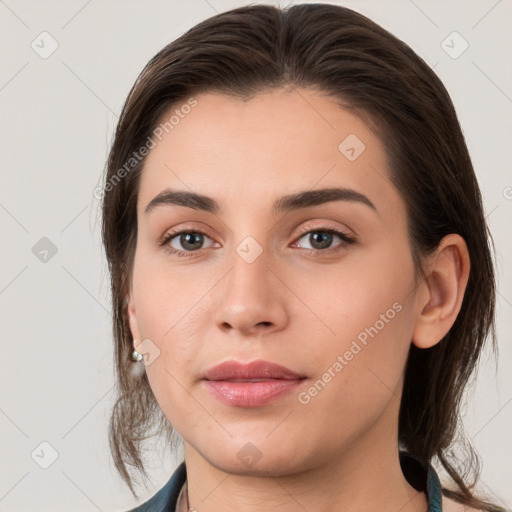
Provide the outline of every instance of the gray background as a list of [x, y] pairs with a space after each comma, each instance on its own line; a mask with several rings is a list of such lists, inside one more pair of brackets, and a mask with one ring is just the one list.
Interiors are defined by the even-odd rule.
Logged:
[[[1, 150], [0, 227], [0, 339], [2, 344], [0, 382], [0, 511], [111, 511], [128, 509], [135, 502], [114, 471], [107, 446], [107, 422], [113, 399], [112, 352], [107, 274], [99, 237], [99, 202], [92, 194], [99, 182], [112, 133], [125, 96], [144, 64], [163, 46], [195, 24], [212, 15], [250, 2], [213, 0], [175, 1], [46, 1], [0, 0], [0, 144]], [[437, 72], [453, 97], [481, 185], [487, 216], [496, 243], [499, 279], [497, 308], [500, 360], [497, 368], [489, 352], [484, 355], [482, 366], [465, 408], [464, 429], [483, 458], [483, 489], [490, 487], [510, 504], [512, 500], [512, 406], [510, 324], [512, 301], [510, 222], [512, 206], [511, 143], [512, 127], [511, 0], [452, 1], [398, 0], [383, 2], [375, 0], [338, 2], [362, 12], [410, 44]], [[148, 495], [164, 484], [182, 454], [163, 460], [157, 446], [151, 466], [152, 486]], [[53, 44], [59, 47], [49, 56]]]

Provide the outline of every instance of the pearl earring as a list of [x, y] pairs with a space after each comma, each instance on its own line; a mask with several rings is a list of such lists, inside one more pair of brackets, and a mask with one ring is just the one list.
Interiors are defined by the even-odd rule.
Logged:
[[134, 348], [134, 349], [131, 355], [132, 360], [136, 362], [139, 362], [143, 360], [143, 355], [140, 353]]

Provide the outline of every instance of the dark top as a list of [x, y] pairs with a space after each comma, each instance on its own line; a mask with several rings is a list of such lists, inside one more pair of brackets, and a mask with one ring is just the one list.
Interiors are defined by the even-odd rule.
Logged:
[[[441, 485], [438, 477], [434, 469], [430, 463], [418, 459], [405, 452], [400, 452], [400, 464], [405, 477], [410, 485], [418, 491], [425, 492], [427, 496], [428, 506], [428, 512], [442, 512], [442, 498]], [[175, 512], [178, 496], [182, 487], [186, 480], [186, 467], [183, 461], [177, 468], [167, 483], [151, 499], [128, 512]]]

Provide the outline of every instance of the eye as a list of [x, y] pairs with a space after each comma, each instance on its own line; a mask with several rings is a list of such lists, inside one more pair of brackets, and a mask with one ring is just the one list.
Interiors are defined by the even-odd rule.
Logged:
[[[347, 244], [353, 244], [356, 240], [341, 230], [329, 226], [313, 228], [312, 230], [310, 226], [306, 226], [302, 229], [304, 233], [293, 246], [297, 246], [299, 243], [299, 247], [314, 253], [323, 252], [328, 252], [341, 249]], [[304, 247], [298, 242], [303, 239], [304, 239], [309, 246]], [[339, 243], [333, 247], [332, 245], [337, 239], [341, 240], [341, 243]]]
[[[204, 248], [204, 242], [205, 238], [214, 243], [212, 239], [208, 237], [205, 233], [198, 231], [183, 231], [168, 234], [161, 243], [171, 253], [178, 256], [189, 256], [194, 252]], [[207, 246], [211, 248], [211, 245]]]
[[[311, 226], [304, 226], [301, 230], [303, 234], [292, 246], [301, 248], [307, 252], [315, 254], [324, 253], [329, 253], [332, 251], [342, 250], [348, 244], [353, 244], [356, 240], [351, 236], [335, 227], [328, 226], [312, 228]], [[168, 253], [180, 257], [189, 257], [201, 249], [210, 248], [215, 246], [219, 247], [211, 238], [201, 231], [193, 230], [183, 230], [181, 231], [168, 233], [160, 243]], [[299, 242], [303, 239], [305, 240], [305, 244], [309, 244], [309, 247], [303, 247], [304, 242]], [[211, 242], [205, 246], [205, 239]], [[340, 242], [333, 246], [337, 238]]]

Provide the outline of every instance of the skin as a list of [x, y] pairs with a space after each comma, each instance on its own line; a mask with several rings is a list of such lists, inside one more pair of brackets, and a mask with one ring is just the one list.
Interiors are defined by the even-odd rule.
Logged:
[[[329, 98], [309, 89], [282, 90], [262, 93], [245, 102], [217, 94], [198, 95], [198, 105], [149, 152], [141, 177], [138, 204], [138, 236], [128, 306], [130, 326], [136, 347], [149, 338], [155, 358], [145, 367], [153, 392], [166, 417], [184, 439], [190, 504], [201, 512], [274, 510], [287, 511], [426, 511], [426, 497], [409, 486], [400, 469], [398, 457], [398, 415], [406, 358], [411, 342], [424, 349], [435, 344], [448, 332], [459, 312], [469, 272], [469, 258], [463, 238], [449, 234], [426, 262], [427, 279], [416, 282], [407, 232], [405, 203], [390, 181], [386, 152], [377, 136], [362, 119], [336, 106]], [[205, 389], [200, 376], [206, 369], [230, 359], [246, 362], [264, 358], [307, 376], [299, 389], [266, 406], [249, 409], [222, 404]], [[377, 211], [358, 201], [336, 201], [276, 215], [271, 212], [275, 199], [294, 192], [346, 186], [368, 197]], [[354, 339], [397, 302], [402, 308], [307, 405], [299, 402], [297, 393], [308, 390], [350, 347]], [[160, 205], [145, 213], [147, 204], [166, 187], [212, 196], [222, 207], [217, 215], [177, 205]], [[157, 242], [171, 231], [204, 231], [203, 246], [185, 258], [170, 254]], [[334, 236], [329, 249], [316, 250], [310, 231], [324, 232], [326, 224], [356, 238], [352, 245]], [[351, 133], [365, 143], [365, 150], [352, 162], [337, 147]], [[248, 235], [255, 239], [263, 252], [250, 264], [235, 251]], [[251, 464], [243, 463], [237, 454], [251, 442], [260, 458]], [[171, 243], [174, 249], [186, 250], [177, 235]]]

